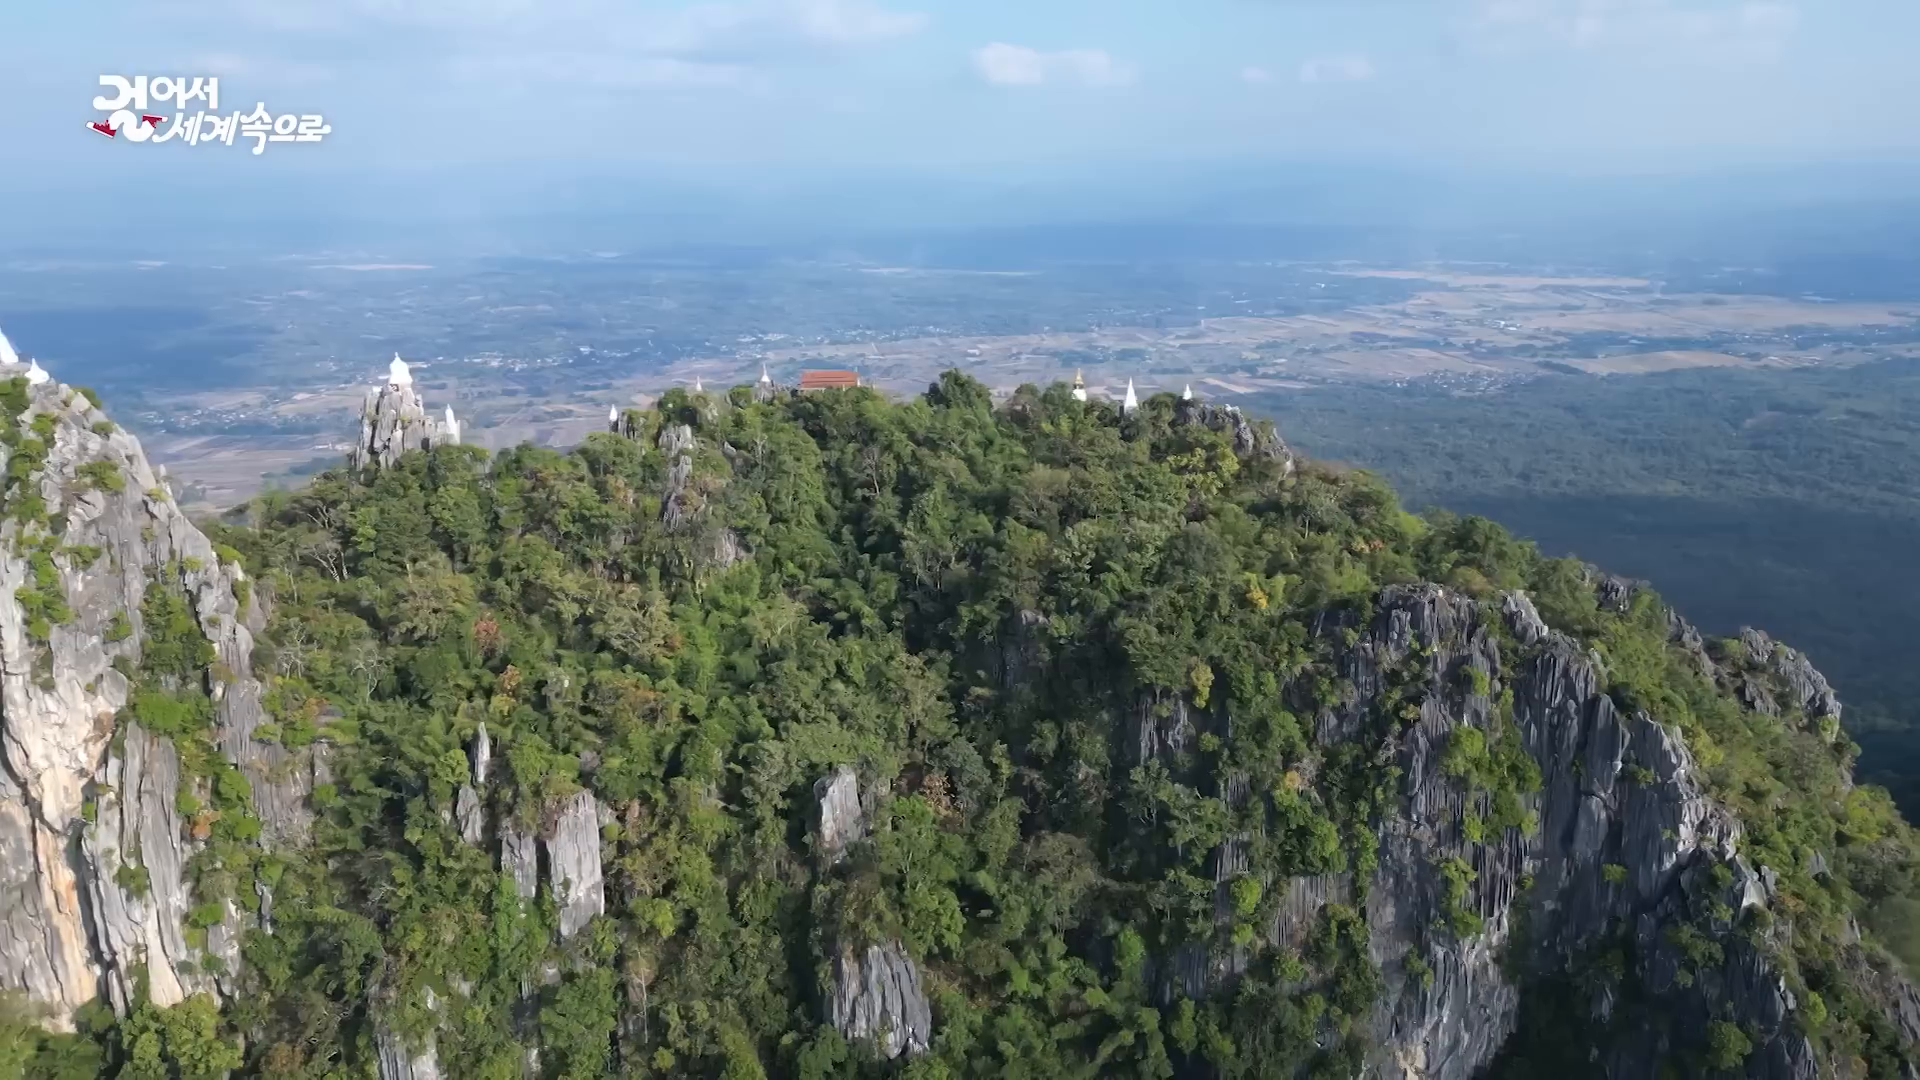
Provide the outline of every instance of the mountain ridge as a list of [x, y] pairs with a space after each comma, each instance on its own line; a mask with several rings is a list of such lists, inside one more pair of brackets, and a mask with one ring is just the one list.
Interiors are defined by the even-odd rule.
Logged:
[[979, 384], [950, 372], [920, 400], [894, 406], [869, 391], [670, 393], [569, 453], [430, 445], [254, 502], [236, 525], [187, 522], [138, 449], [80, 390], [8, 383], [0, 633], [7, 767], [0, 812], [12, 904], [0, 923], [0, 986], [25, 993], [53, 1035], [11, 1025], [0, 1038], [30, 1075], [214, 1076], [1007, 1075], [1013, 1069], [1130, 1075], [1649, 1076], [1663, 1069], [1756, 1077], [1911, 1075], [1920, 998], [1859, 917], [1919, 892], [1913, 834], [1875, 790], [1853, 787], [1837, 699], [1805, 658], [1757, 633], [1708, 642], [1643, 587], [1537, 554], [1483, 519], [1413, 519], [1376, 480], [1299, 461], [1269, 424], [1161, 394], [1133, 413], [1031, 386], [997, 409]]

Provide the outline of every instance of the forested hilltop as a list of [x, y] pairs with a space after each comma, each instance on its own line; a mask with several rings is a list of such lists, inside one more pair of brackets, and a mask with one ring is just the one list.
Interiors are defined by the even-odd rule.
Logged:
[[1494, 518], [1555, 554], [1575, 553], [1610, 570], [1652, 580], [1698, 624], [1725, 633], [1755, 622], [1808, 652], [1848, 701], [1847, 729], [1863, 746], [1861, 774], [1892, 789], [1909, 819], [1920, 814], [1920, 668], [1910, 662], [1905, 625], [1920, 602], [1920, 578], [1887, 572], [1920, 544], [1920, 488], [1912, 481], [1920, 455], [1920, 362], [1893, 358], [1854, 365], [1720, 368], [1626, 377], [1551, 375], [1491, 392], [1451, 394], [1430, 387], [1327, 387], [1254, 397], [1248, 409], [1278, 418], [1296, 449], [1380, 472], [1412, 508], [1437, 505]]
[[1485, 519], [1414, 518], [1377, 479], [1298, 461], [1274, 431], [1229, 409], [1155, 396], [1133, 413], [1027, 386], [996, 407], [979, 383], [949, 372], [919, 400], [893, 405], [870, 391], [671, 393], [570, 452], [433, 445], [328, 474], [204, 528], [185, 521], [137, 446], [81, 391], [1, 382], [0, 595], [6, 770], [0, 770], [0, 1076], [59, 1077], [958, 1077], [1908, 1077], [1915, 1070], [1920, 844], [1880, 789], [1854, 786], [1838, 701], [1803, 656], [1757, 632], [1711, 642], [1635, 584], [1539, 554]]

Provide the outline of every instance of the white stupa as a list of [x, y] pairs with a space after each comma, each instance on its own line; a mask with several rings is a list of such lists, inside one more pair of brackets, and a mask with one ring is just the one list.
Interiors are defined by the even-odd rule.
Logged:
[[396, 389], [411, 386], [412, 380], [408, 365], [396, 353], [390, 365], [388, 382], [389, 386]]
[[693, 387], [693, 393], [698, 394], [703, 393], [703, 384], [701, 378], [696, 376]]
[[443, 427], [446, 442], [458, 444], [460, 435], [460, 425], [450, 404], [445, 407]]
[[772, 382], [767, 365], [763, 361], [762, 372], [759, 381], [760, 386], [771, 386]]
[[25, 377], [29, 385], [39, 385], [48, 382], [51, 378], [49, 374], [37, 364], [37, 360], [31, 362]]
[[1183, 401], [1189, 401], [1193, 400], [1193, 395], [1190, 384], [1186, 384], [1183, 389], [1182, 398]]
[[1129, 377], [1122, 405], [1123, 413], [1130, 413], [1138, 409], [1138, 402], [1133, 382]]
[[0, 365], [15, 366], [21, 363], [19, 355], [5, 335], [0, 332]]
[[1078, 368], [1073, 381], [1073, 387], [1071, 394], [1074, 400], [1081, 402], [1087, 401], [1087, 393], [1082, 373]]
[[617, 405], [610, 405], [609, 410], [608, 422], [611, 424], [617, 424], [620, 418]]

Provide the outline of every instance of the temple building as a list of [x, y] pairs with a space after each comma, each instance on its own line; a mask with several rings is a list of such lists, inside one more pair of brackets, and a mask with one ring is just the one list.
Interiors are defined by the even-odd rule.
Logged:
[[800, 384], [800, 391], [805, 392], [830, 389], [845, 389], [856, 388], [861, 384], [856, 372], [841, 370], [811, 370], [802, 372]]
[[1082, 371], [1077, 368], [1073, 381], [1072, 397], [1077, 401], [1086, 402], [1088, 398]]

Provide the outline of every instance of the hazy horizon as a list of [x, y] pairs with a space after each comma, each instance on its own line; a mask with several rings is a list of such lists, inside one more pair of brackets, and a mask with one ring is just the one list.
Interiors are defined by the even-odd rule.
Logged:
[[[1886, 200], [1920, 189], [1920, 78], [1903, 45], [1920, 39], [1920, 7], [1895, 0], [1849, 0], [1822, 6], [1771, 0], [1228, 0], [1184, 6], [1056, 0], [1043, 8], [994, 0], [684, 0], [645, 5], [603, 0], [109, 0], [86, 9], [16, 4], [0, 15], [0, 65], [13, 77], [16, 107], [0, 111], [0, 142], [19, 165], [0, 171], [0, 245], [180, 243], [254, 227], [273, 248], [275, 225], [308, 226], [294, 248], [324, 240], [333, 224], [511, 223], [552, 213], [652, 220], [615, 241], [764, 238], [835, 230], [957, 228], [1104, 220], [1512, 221], [1660, 208], [1724, 211]], [[259, 157], [240, 146], [134, 145], [87, 131], [100, 73], [220, 76], [221, 108], [324, 114], [333, 131], [319, 144], [273, 144]]]

